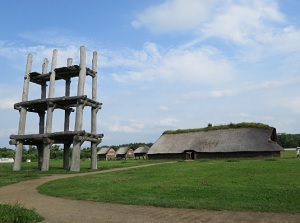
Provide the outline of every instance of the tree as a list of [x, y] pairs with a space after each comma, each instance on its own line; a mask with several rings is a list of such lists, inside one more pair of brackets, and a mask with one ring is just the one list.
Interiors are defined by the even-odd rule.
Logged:
[[120, 147], [126, 147], [128, 146], [133, 148], [133, 150], [134, 150], [141, 146], [145, 145], [149, 147], [150, 147], [154, 144], [152, 143], [143, 143], [139, 142], [141, 143], [136, 143], [122, 144], [117, 146], [115, 145], [109, 147], [111, 147], [115, 149], [115, 150], [119, 148]]
[[89, 148], [83, 148], [81, 151], [81, 155], [80, 153], [81, 159], [86, 159], [91, 158], [91, 148], [87, 147]]
[[300, 146], [300, 134], [290, 134], [282, 133], [278, 133], [277, 136], [277, 142], [281, 147], [286, 148], [295, 148], [299, 146]]
[[15, 152], [13, 149], [11, 149], [4, 147], [5, 148], [0, 148], [0, 158], [14, 158]]
[[59, 145], [54, 145], [51, 147], [50, 154], [50, 159], [62, 159], [63, 155], [63, 151], [60, 149]]
[[28, 145], [30, 146], [26, 149], [25, 145], [23, 148], [23, 150], [22, 161], [24, 162], [28, 160], [35, 161], [37, 161], [38, 158], [36, 157], [38, 157], [37, 148], [31, 145]]

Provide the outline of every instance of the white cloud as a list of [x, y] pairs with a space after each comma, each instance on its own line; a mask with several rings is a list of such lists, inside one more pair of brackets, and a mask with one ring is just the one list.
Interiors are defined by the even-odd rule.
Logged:
[[231, 89], [227, 89], [223, 90], [215, 90], [211, 92], [210, 91], [210, 96], [213, 97], [217, 98], [217, 97], [232, 96], [236, 94], [236, 91]]
[[252, 0], [250, 1], [245, 1], [239, 2], [234, 1], [230, 4], [228, 4], [222, 9], [220, 13], [216, 15], [212, 21], [204, 25], [202, 29], [202, 33], [207, 37], [216, 37], [230, 40], [240, 44], [250, 44], [254, 42], [266, 42], [268, 39], [268, 33], [273, 31], [269, 29], [270, 22], [275, 22], [280, 23], [284, 21], [283, 15], [279, 12], [276, 3], [271, 1]]
[[294, 86], [300, 83], [300, 77], [284, 78], [284, 77], [279, 79], [271, 80], [264, 81], [259, 83], [252, 84], [248, 86], [245, 88], [244, 89], [248, 91], [248, 90], [253, 91], [264, 89], [286, 88], [290, 86]]
[[[116, 73], [112, 74], [116, 81], [150, 81], [155, 80], [180, 81], [184, 81], [204, 83], [221, 82], [225, 80], [230, 80], [236, 73], [232, 62], [227, 59], [220, 51], [212, 47], [197, 47], [193, 44], [181, 45], [169, 50], [160, 49], [156, 44], [148, 42], [144, 45], [143, 49], [139, 51], [135, 50], [123, 51], [116, 53], [112, 53], [107, 61], [113, 61], [112, 63], [103, 65], [105, 67], [121, 67], [126, 69], [122, 74]], [[52, 49], [38, 46], [34, 47], [19, 48], [20, 52], [32, 51], [34, 55], [34, 64], [37, 64], [36, 60], [40, 60], [41, 63], [43, 57], [47, 57], [50, 59], [52, 55]], [[78, 59], [78, 48], [71, 45], [67, 48], [59, 49], [59, 57], [58, 61], [64, 61], [68, 57], [72, 56]], [[211, 96], [219, 97], [223, 95], [228, 95], [232, 94], [232, 90], [219, 90], [211, 92]], [[15, 52], [18, 48], [7, 43], [7, 48], [1, 48], [3, 55], [6, 52]], [[289, 33], [296, 29], [292, 27], [285, 31], [285, 32]]]
[[244, 118], [246, 118], [250, 116], [249, 114], [245, 113], [241, 112], [243, 113], [240, 113], [240, 116]]
[[0, 110], [5, 109], [12, 109], [14, 108], [14, 104], [18, 101], [16, 99], [6, 98], [1, 98], [0, 101]]
[[130, 126], [124, 126], [118, 123], [113, 123], [115, 124], [111, 124], [108, 129], [112, 132], [118, 132], [131, 133], [138, 132], [137, 129], [134, 128]]
[[170, 108], [167, 106], [162, 105], [162, 106], [159, 107], [159, 110], [162, 111], [170, 111]]
[[[119, 66], [121, 66], [124, 61], [126, 61], [125, 65], [130, 69], [121, 74], [117, 72], [112, 74], [113, 78], [118, 81], [124, 82], [135, 81], [144, 81], [163, 80], [172, 82], [176, 81], [193, 82], [216, 83], [230, 80], [235, 74], [234, 66], [217, 50], [211, 47], [203, 47], [199, 48], [178, 46], [178, 47], [167, 51], [161, 50], [154, 44], [148, 43], [140, 53], [136, 53], [129, 57], [126, 52], [122, 57], [118, 56], [119, 60]], [[142, 59], [139, 60], [135, 55], [143, 55]]]
[[53, 48], [53, 46], [59, 46], [62, 48], [67, 48], [71, 45], [76, 46], [86, 45], [84, 46], [88, 47], [95, 44], [93, 42], [90, 37], [89, 39], [80, 35], [72, 33], [72, 31], [65, 29], [53, 29], [49, 28], [45, 30], [42, 30], [44, 29], [31, 31], [27, 33], [20, 33], [19, 35], [20, 37], [44, 46], [49, 46]]
[[256, 93], [260, 91], [266, 91], [264, 90], [274, 91], [274, 89], [284, 89], [298, 85], [300, 82], [300, 77], [295, 77], [297, 78], [283, 78], [275, 80], [267, 80], [265, 81], [246, 84], [242, 84], [238, 87], [234, 87], [230, 88], [226, 87], [224, 89], [210, 90], [209, 91], [205, 90], [199, 90], [187, 91], [186, 93], [182, 94], [182, 98], [185, 100], [193, 100], [201, 98], [214, 98], [231, 97], [235, 97], [244, 94], [244, 93], [251, 94], [251, 92]]
[[9, 141], [9, 137], [12, 133], [15, 134], [16, 134], [18, 130], [17, 129], [13, 129], [9, 128], [11, 129], [4, 129], [6, 130], [0, 129], [0, 137], [5, 137], [5, 140]]
[[170, 127], [177, 126], [178, 120], [175, 118], [164, 118], [166, 119], [162, 119], [159, 121], [160, 125], [167, 127]]
[[218, 0], [209, 1], [189, 0], [168, 0], [160, 4], [151, 6], [138, 14], [136, 20], [132, 21], [132, 26], [136, 28], [144, 27], [152, 32], [159, 33], [168, 33], [177, 31], [190, 31], [194, 34], [198, 33], [199, 37], [215, 37], [230, 40], [240, 44], [248, 44], [254, 42], [268, 42], [270, 32], [272, 36], [272, 29], [269, 28], [271, 24], [276, 23], [282, 24], [285, 20], [284, 16], [279, 10], [276, 2], [268, 0], [246, 0], [242, 1]]
[[294, 26], [289, 24], [286, 18], [279, 9], [276, 1], [262, 0], [233, 1], [221, 7], [217, 14], [213, 16], [211, 21], [204, 23], [199, 34], [200, 36], [204, 36], [204, 39], [216, 38], [220, 40], [230, 41], [232, 43], [237, 45], [239, 50], [235, 51], [236, 55], [240, 61], [248, 61], [252, 62], [267, 59], [283, 53], [289, 54], [297, 52], [298, 54], [300, 51], [300, 44], [299, 40], [300, 36], [300, 29]]
[[3, 110], [10, 109], [13, 111], [15, 103], [20, 101], [22, 95], [22, 88], [18, 88], [20, 87], [16, 85], [15, 86], [16, 89], [21, 89], [19, 92], [15, 91], [12, 91], [13, 87], [5, 85], [6, 84], [1, 83], [0, 86], [0, 96], [1, 94], [0, 103], [0, 110]]
[[117, 121], [119, 120], [112, 121], [112, 122], [108, 124], [107, 122], [106, 124], [102, 123], [103, 124], [106, 126], [109, 131], [114, 132], [132, 133], [139, 132], [144, 129], [144, 125], [142, 122], [135, 120], [130, 119], [128, 120]]
[[209, 1], [189, 0], [168, 0], [160, 4], [152, 6], [146, 9], [142, 13], [138, 14], [136, 20], [132, 21], [132, 26], [136, 28], [144, 27], [148, 29], [152, 32], [159, 33], [163, 33], [177, 31], [183, 31], [190, 30], [196, 27], [200, 24], [208, 19], [210, 12], [218, 1], [213, 0]]
[[[79, 50], [82, 45], [86, 46], [87, 56], [87, 65], [90, 66], [92, 61], [92, 53], [95, 49], [91, 47], [90, 49], [84, 42], [80, 42], [75, 41], [68, 37], [63, 37], [64, 41], [62, 43], [58, 43], [53, 46], [42, 43], [40, 46], [39, 44], [32, 46], [26, 46], [0, 40], [0, 57], [7, 59], [9, 59], [11, 63], [16, 69], [25, 71], [27, 57], [29, 53], [33, 55], [32, 71], [41, 72], [44, 58], [47, 58], [49, 62], [48, 67], [48, 71], [50, 71], [51, 67], [53, 51], [54, 49], [58, 49], [57, 62], [57, 67], [66, 66], [68, 57], [73, 59], [73, 64], [79, 64], [80, 52]], [[39, 36], [43, 36], [41, 32]], [[49, 41], [52, 39], [48, 37]], [[24, 67], [20, 67], [21, 64]]]
[[203, 40], [214, 38], [231, 42], [245, 48], [234, 52], [240, 54], [232, 56], [238, 56], [240, 60], [253, 61], [260, 60], [281, 53], [300, 52], [300, 30], [296, 27], [288, 24], [287, 19], [280, 10], [276, 1], [266, 0], [243, 0], [245, 1], [232, 0], [218, 1], [220, 0], [209, 1], [187, 0], [168, 0], [160, 4], [151, 6], [138, 14], [136, 20], [132, 22], [133, 26], [137, 28], [144, 27], [153, 32], [162, 33], [171, 33], [190, 30], [188, 33], [193, 35], [197, 39]]
[[267, 40], [269, 41], [271, 46], [273, 47], [269, 48], [273, 51], [278, 52], [289, 53], [296, 52], [300, 53], [300, 40], [299, 42], [300, 36], [300, 29], [298, 29], [293, 26], [287, 26], [280, 30]]
[[229, 61], [222, 57], [215, 49], [209, 48], [201, 48], [199, 49], [189, 49], [185, 50], [177, 49], [170, 51], [162, 62], [162, 66], [158, 68], [159, 73], [166, 79], [171, 81], [175, 80], [179, 81], [206, 82], [210, 83], [215, 82], [220, 82], [225, 81], [231, 78], [234, 74], [234, 70]]
[[237, 94], [241, 93], [242, 89], [238, 88], [233, 88], [231, 89], [212, 90], [208, 91], [204, 90], [195, 90], [187, 92], [182, 95], [182, 98], [185, 100], [195, 100], [201, 98], [219, 98], [236, 96]]

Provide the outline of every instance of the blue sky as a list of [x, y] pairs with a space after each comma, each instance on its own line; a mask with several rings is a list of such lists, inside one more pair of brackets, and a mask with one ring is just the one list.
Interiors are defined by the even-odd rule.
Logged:
[[[17, 134], [19, 115], [12, 105], [21, 100], [27, 53], [33, 53], [33, 71], [41, 72], [42, 61], [45, 57], [51, 60], [53, 48], [58, 50], [58, 66], [66, 66], [67, 57], [74, 58], [74, 64], [78, 64], [80, 46], [87, 46], [88, 66], [91, 67], [92, 52], [97, 51], [99, 56], [98, 65], [98, 100], [104, 104], [98, 115], [98, 132], [105, 135], [101, 145], [116, 145], [133, 142], [155, 142], [164, 130], [206, 127], [209, 122], [214, 125], [243, 122], [261, 122], [277, 128], [277, 132], [299, 133], [300, 96], [299, 92], [300, 76], [300, 0], [213, 0], [209, 1], [201, 0], [107, 0], [95, 1], [64, 0], [42, 1], [32, 0], [22, 1], [13, 0], [2, 2], [0, 10], [0, 77], [0, 147], [13, 147], [8, 144], [10, 134]], [[29, 134], [38, 132], [38, 115], [28, 113], [25, 133]], [[54, 111], [53, 131], [63, 131], [63, 112]], [[32, 83], [29, 88], [29, 99], [36, 99], [40, 97], [40, 88]], [[64, 95], [63, 82], [56, 85], [55, 96]], [[90, 130], [89, 110], [85, 112], [84, 130]], [[91, 83], [87, 78], [85, 90], [89, 97]], [[72, 94], [76, 94], [77, 84], [72, 82]], [[71, 129], [75, 128], [71, 122]]]

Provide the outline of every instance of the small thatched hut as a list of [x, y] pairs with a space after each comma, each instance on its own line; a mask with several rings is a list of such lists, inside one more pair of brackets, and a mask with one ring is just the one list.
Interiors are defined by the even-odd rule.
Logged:
[[178, 131], [167, 131], [155, 142], [148, 152], [148, 159], [193, 159], [208, 158], [231, 157], [279, 157], [282, 147], [276, 143], [277, 137], [275, 128], [264, 125], [258, 127], [249, 123], [244, 123], [243, 125], [233, 124], [226, 126], [222, 126], [221, 128], [209, 127], [202, 129], [198, 129], [191, 131], [186, 131], [182, 130]]
[[97, 153], [98, 158], [103, 159], [109, 160], [114, 159], [116, 158], [116, 154], [115, 150], [111, 147], [102, 147]]
[[116, 152], [116, 158], [119, 159], [126, 158], [124, 159], [130, 158], [134, 158], [134, 151], [132, 147], [120, 147]]
[[134, 152], [135, 157], [138, 158], [136, 157], [141, 158], [142, 156], [143, 160], [145, 158], [147, 158], [147, 154], [150, 148], [151, 147], [146, 146], [148, 145], [145, 145], [138, 147]]

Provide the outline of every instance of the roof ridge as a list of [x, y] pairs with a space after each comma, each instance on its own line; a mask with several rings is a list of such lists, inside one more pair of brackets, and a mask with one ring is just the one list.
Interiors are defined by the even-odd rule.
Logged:
[[270, 128], [270, 126], [266, 124], [261, 123], [249, 122], [243, 122], [241, 123], [232, 123], [225, 125], [212, 126], [211, 124], [208, 124], [208, 126], [204, 128], [185, 129], [170, 130], [166, 130], [163, 134], [172, 134], [187, 133], [194, 132], [207, 131], [211, 131], [224, 129], [228, 129], [245, 128], [261, 128], [263, 129]]

